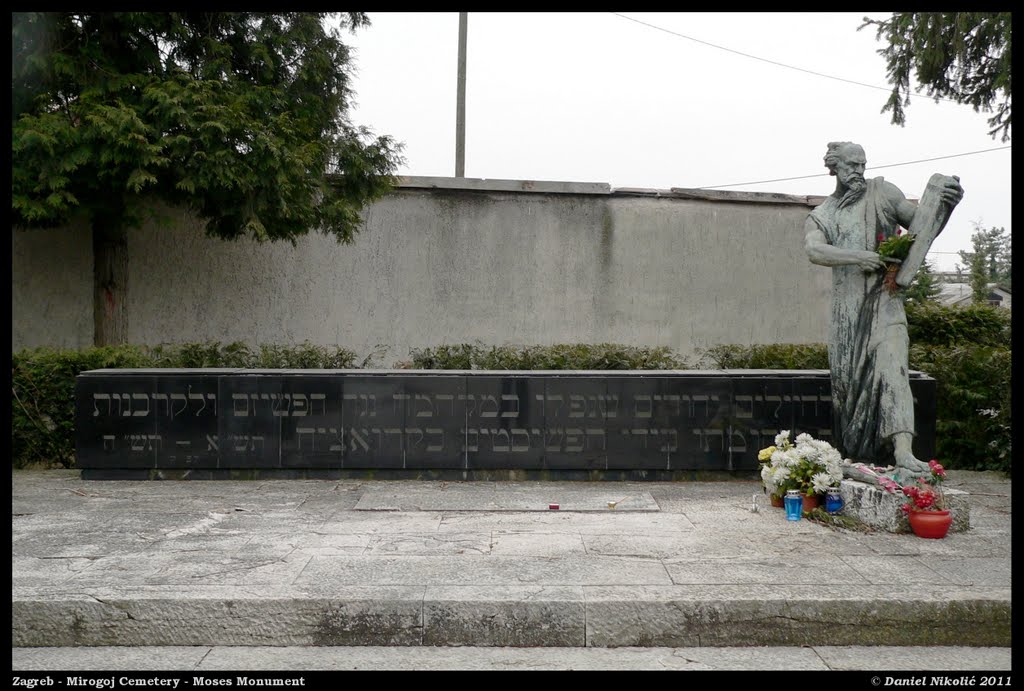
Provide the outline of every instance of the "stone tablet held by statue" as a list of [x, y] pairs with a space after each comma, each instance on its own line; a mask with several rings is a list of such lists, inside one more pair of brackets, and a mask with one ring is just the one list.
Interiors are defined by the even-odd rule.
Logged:
[[960, 179], [956, 176], [947, 176], [937, 173], [931, 176], [914, 215], [908, 234], [915, 238], [907, 256], [896, 275], [895, 282], [901, 288], [907, 288], [913, 280], [923, 262], [932, 243], [945, 226], [952, 212], [953, 207], [943, 199], [942, 191], [950, 186], [951, 181], [958, 183]]

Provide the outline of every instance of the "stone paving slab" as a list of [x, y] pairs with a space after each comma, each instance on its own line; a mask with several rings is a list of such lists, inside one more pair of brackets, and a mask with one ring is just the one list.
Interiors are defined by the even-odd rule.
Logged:
[[355, 506], [355, 510], [382, 511], [508, 511], [525, 512], [558, 510], [562, 512], [583, 511], [607, 512], [613, 510], [618, 512], [635, 511], [660, 511], [659, 506], [649, 492], [603, 485], [598, 489], [590, 486], [579, 487], [567, 486], [563, 483], [550, 487], [546, 482], [508, 487], [494, 483], [477, 483], [483, 486], [444, 483], [418, 484], [398, 483], [398, 486], [376, 486], [365, 491]]
[[673, 582], [660, 561], [599, 556], [543, 557], [490, 556], [487, 560], [461, 555], [452, 557], [411, 555], [403, 557], [380, 556], [336, 557], [313, 557], [293, 583], [297, 586], [314, 582], [328, 582], [341, 585], [487, 585], [524, 584], [572, 586], [582, 585], [644, 584], [648, 585], [669, 584]]

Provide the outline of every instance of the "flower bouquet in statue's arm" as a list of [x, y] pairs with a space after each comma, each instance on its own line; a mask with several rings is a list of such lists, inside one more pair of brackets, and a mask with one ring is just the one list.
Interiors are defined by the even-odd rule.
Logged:
[[904, 231], [901, 235], [893, 235], [885, 239], [880, 233], [877, 252], [887, 264], [883, 280], [883, 284], [891, 294], [899, 288], [896, 277], [902, 263], [906, 259], [915, 240], [915, 236]]

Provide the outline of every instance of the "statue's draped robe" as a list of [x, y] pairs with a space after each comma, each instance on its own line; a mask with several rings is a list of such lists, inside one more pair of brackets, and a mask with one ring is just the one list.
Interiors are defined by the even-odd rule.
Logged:
[[[914, 432], [913, 401], [908, 379], [907, 362], [909, 341], [904, 307], [899, 293], [891, 294], [882, 285], [884, 271], [866, 272], [857, 264], [832, 266], [832, 295], [828, 345], [833, 405], [833, 431], [837, 448], [849, 459], [878, 462], [891, 454], [890, 437], [897, 432]], [[898, 229], [896, 206], [882, 190], [891, 185], [880, 177], [866, 181], [866, 192], [855, 200], [830, 196], [810, 214], [831, 246], [843, 249], [877, 251], [878, 239], [892, 236]]]

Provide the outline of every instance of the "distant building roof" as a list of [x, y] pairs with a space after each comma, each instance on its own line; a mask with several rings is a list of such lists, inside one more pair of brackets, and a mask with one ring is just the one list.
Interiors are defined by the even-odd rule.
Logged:
[[[936, 298], [938, 302], [947, 305], [967, 305], [973, 302], [972, 288], [969, 283], [941, 283], [940, 292]], [[989, 303], [998, 306], [1009, 307], [1011, 292], [995, 283], [988, 283], [987, 287], [989, 291]]]

